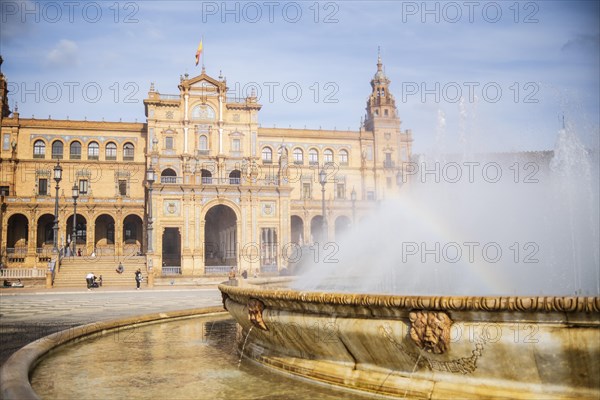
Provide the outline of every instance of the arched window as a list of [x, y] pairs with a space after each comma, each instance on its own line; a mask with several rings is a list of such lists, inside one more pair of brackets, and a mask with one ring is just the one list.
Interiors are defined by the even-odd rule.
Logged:
[[324, 162], [328, 164], [334, 163], [333, 162], [333, 151], [330, 149], [325, 149], [323, 153], [324, 157]]
[[99, 158], [99, 144], [96, 142], [90, 142], [88, 146], [88, 160], [98, 160]]
[[199, 150], [203, 151], [208, 150], [208, 139], [206, 135], [200, 135], [199, 140]]
[[379, 115], [379, 111], [377, 110], [375, 110], [375, 115], [378, 116]]
[[264, 147], [262, 150], [262, 157], [263, 163], [267, 163], [268, 164], [272, 163], [272, 157], [273, 153], [271, 148], [269, 147]]
[[298, 148], [295, 148], [293, 151], [293, 158], [294, 164], [302, 165], [303, 163], [303, 153], [302, 149]]
[[384, 116], [388, 116], [388, 111], [386, 108], [384, 111]]
[[110, 142], [106, 144], [105, 153], [105, 159], [108, 160], [116, 160], [117, 158], [117, 147], [115, 143], [114, 142]]
[[214, 120], [215, 118], [215, 112], [211, 106], [205, 104], [201, 104], [194, 107], [192, 111], [192, 119], [195, 120]]
[[229, 175], [229, 180], [231, 185], [239, 185], [241, 181], [241, 172], [238, 170], [233, 170]]
[[55, 140], [52, 144], [52, 158], [55, 159], [62, 159], [63, 157], [63, 150], [64, 146], [62, 142], [58, 140]]
[[165, 184], [174, 183], [172, 184], [177, 183], [177, 175], [176, 171], [170, 168], [167, 168], [161, 172], [161, 183]]
[[310, 149], [308, 153], [309, 157], [309, 164], [312, 165], [318, 165], [319, 161], [318, 153], [316, 149]]
[[123, 160], [126, 161], [133, 161], [134, 159], [134, 145], [131, 143], [125, 143], [123, 149]]
[[77, 159], [75, 160], [81, 159], [81, 143], [77, 141], [75, 141], [70, 144], [70, 159]]
[[348, 151], [346, 150], [340, 150], [339, 155], [339, 161], [340, 165], [347, 166], [348, 164]]
[[202, 169], [201, 172], [201, 176], [202, 184], [212, 184], [212, 173], [209, 171], [205, 169]]
[[46, 148], [45, 142], [41, 140], [37, 140], [34, 144], [34, 155], [33, 153], [34, 158], [45, 158], [45, 146]]

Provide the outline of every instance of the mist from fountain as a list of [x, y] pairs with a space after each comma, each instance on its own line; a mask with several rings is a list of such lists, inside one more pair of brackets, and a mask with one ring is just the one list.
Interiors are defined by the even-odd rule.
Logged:
[[[328, 248], [313, 246], [309, 257], [312, 261], [303, 265], [302, 273], [293, 285], [293, 289], [366, 293], [386, 293], [406, 295], [473, 295], [492, 296], [515, 295], [577, 295], [600, 296], [598, 149], [591, 150], [584, 147], [571, 128], [562, 126], [553, 152], [486, 154], [474, 154], [465, 150], [461, 155], [434, 154], [421, 157], [409, 166], [407, 185], [402, 186], [399, 200], [383, 201], [373, 215], [357, 223], [350, 233]], [[441, 112], [438, 116], [438, 138], [441, 143], [445, 140], [445, 115]], [[463, 125], [459, 137], [469, 139]]]

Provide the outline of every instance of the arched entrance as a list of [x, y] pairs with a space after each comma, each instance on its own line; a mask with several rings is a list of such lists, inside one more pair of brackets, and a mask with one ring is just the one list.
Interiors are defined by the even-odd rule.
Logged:
[[115, 235], [115, 222], [112, 216], [107, 214], [103, 214], [96, 218], [95, 225], [95, 243], [94, 243], [96, 255], [114, 255], [115, 253], [114, 249]]
[[162, 248], [163, 274], [181, 273], [180, 269], [181, 265], [181, 235], [178, 227], [166, 227], [163, 232], [162, 243]]
[[36, 247], [38, 253], [43, 253], [48, 250], [51, 251], [53, 247], [53, 243], [54, 233], [53, 229], [54, 223], [54, 216], [50, 214], [45, 214], [38, 218], [37, 227], [37, 240]]
[[304, 223], [301, 217], [294, 215], [291, 218], [291, 242], [300, 245], [304, 245]]
[[[85, 245], [87, 237], [87, 220], [83, 215], [77, 214], [76, 223], [76, 245]], [[72, 236], [73, 230], [73, 214], [67, 220], [67, 236], [71, 242], [73, 240]]]
[[37, 231], [36, 252], [40, 260], [45, 260], [52, 255], [53, 248], [53, 244], [54, 232], [53, 228], [54, 224], [54, 215], [50, 214], [44, 214], [38, 218], [37, 223]]
[[143, 240], [142, 236], [143, 232], [143, 221], [138, 215], [130, 214], [123, 219], [123, 255], [136, 255], [142, 252], [142, 246]]
[[315, 242], [322, 243], [324, 242], [324, 234], [323, 230], [324, 226], [323, 221], [323, 217], [320, 215], [316, 215], [318, 216], [314, 216], [311, 220], [311, 240], [314, 244]]
[[343, 235], [351, 231], [351, 219], [345, 216], [340, 216], [336, 218], [335, 223], [335, 240], [337, 240]]
[[[16, 261], [23, 262], [27, 254], [28, 234], [28, 220], [26, 216], [22, 214], [14, 214], [8, 219], [7, 226], [7, 233], [6, 250], [9, 261]], [[2, 255], [0, 255], [0, 261], [4, 260], [3, 259]]]
[[[204, 234], [205, 246], [204, 259], [207, 273], [216, 272], [226, 272], [229, 267], [233, 266], [237, 266], [237, 218], [235, 213], [230, 207], [223, 205], [216, 205], [209, 209], [205, 218], [205, 230]], [[209, 268], [217, 266], [222, 268]]]

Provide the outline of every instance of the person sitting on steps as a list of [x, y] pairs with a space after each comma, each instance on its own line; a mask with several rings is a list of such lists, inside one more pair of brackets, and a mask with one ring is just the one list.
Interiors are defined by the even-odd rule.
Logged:
[[120, 262], [117, 268], [116, 267], [116, 272], [119, 272], [117, 273], [122, 274], [124, 272], [124, 268], [121, 262]]

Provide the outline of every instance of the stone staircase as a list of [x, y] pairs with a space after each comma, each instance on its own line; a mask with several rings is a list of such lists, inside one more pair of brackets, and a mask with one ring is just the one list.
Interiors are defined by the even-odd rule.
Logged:
[[96, 277], [102, 275], [103, 281], [103, 287], [113, 287], [117, 286], [128, 287], [134, 289], [136, 285], [134, 272], [139, 268], [142, 272], [143, 280], [141, 286], [145, 287], [147, 283], [146, 261], [145, 256], [127, 256], [125, 260], [121, 259], [125, 270], [122, 274], [117, 273], [116, 269], [119, 263], [118, 257], [114, 256], [100, 256], [93, 259], [86, 257], [67, 257], [62, 260], [60, 271], [55, 275], [54, 288], [87, 288], [85, 278], [89, 272], [93, 272]]

